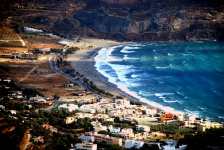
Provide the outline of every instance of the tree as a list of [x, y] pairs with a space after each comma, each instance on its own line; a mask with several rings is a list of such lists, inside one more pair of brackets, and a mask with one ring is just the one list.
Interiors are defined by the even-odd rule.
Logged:
[[60, 96], [58, 95], [54, 95], [54, 99], [60, 99]]
[[114, 123], [115, 122], [119, 123], [120, 122], [120, 118], [119, 117], [115, 117], [114, 119]]

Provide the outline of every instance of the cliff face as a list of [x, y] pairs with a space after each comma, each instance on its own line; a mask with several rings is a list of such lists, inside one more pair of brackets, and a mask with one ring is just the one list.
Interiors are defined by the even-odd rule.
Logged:
[[71, 37], [84, 35], [105, 38], [114, 38], [118, 40], [156, 41], [175, 41], [184, 40], [188, 41], [201, 40], [224, 40], [224, 25], [223, 27], [224, 19], [224, 4], [219, 0], [209, 1], [211, 0], [131, 0], [57, 0], [45, 1], [47, 0], [31, 1], [27, 0], [26, 2], [20, 3], [18, 1], [10, 5], [11, 7], [16, 8], [16, 11], [20, 13], [15, 18], [18, 22], [22, 22], [26, 25], [52, 31], [62, 36]]

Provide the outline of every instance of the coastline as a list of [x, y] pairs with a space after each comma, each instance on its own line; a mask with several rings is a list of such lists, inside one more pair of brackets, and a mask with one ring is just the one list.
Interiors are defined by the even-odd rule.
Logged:
[[95, 62], [94, 58], [102, 48], [104, 48], [128, 44], [133, 44], [133, 42], [118, 42], [110, 40], [85, 38], [78, 41], [80, 42], [73, 43], [73, 46], [78, 47], [81, 49], [74, 54], [72, 54], [67, 57], [67, 61], [71, 62], [71, 66], [75, 69], [75, 71], [80, 73], [80, 74], [85, 76], [85, 77], [91, 81], [99, 88], [109, 92], [116, 96], [120, 96], [126, 99], [139, 101], [140, 102], [145, 105], [162, 110], [168, 113], [168, 112], [176, 114], [184, 114], [184, 112], [179, 111], [172, 108], [168, 108], [159, 104], [146, 100], [147, 99], [138, 98], [138, 96], [134, 96], [131, 94], [126, 92], [118, 87], [114, 84], [108, 81], [109, 80], [96, 70], [95, 65], [94, 67]]
[[81, 39], [80, 41], [73, 44], [73, 46], [78, 47], [81, 49], [74, 54], [72, 54], [67, 57], [67, 61], [71, 62], [72, 69], [73, 67], [77, 73], [78, 71], [79, 73], [79, 74], [83, 75], [88, 79], [94, 83], [99, 88], [109, 92], [116, 96], [120, 96], [124, 97], [125, 94], [121, 91], [113, 84], [109, 82], [108, 82], [107, 78], [100, 74], [96, 69], [94, 65], [94, 58], [102, 48], [109, 47], [117, 45], [127, 44], [128, 43], [124, 43], [116, 42], [111, 40], [97, 39], [92, 39], [84, 38], [86, 39]]
[[[78, 72], [94, 83], [99, 88], [111, 93], [116, 96], [120, 96], [126, 99], [139, 101], [140, 102], [144, 105], [150, 106], [150, 107], [159, 109], [160, 110], [166, 113], [172, 113], [176, 115], [180, 115], [184, 114], [193, 116], [197, 117], [201, 117], [193, 113], [175, 109], [171, 107], [168, 107], [150, 100], [141, 97], [125, 88], [121, 87], [115, 83], [111, 82], [110, 79], [109, 79], [99, 72], [97, 70], [95, 66], [95, 57], [98, 53], [98, 52], [104, 48], [108, 48], [118, 46], [130, 44], [137, 44], [133, 42], [118, 42], [109, 40], [99, 39], [82, 39], [79, 43], [72, 45], [75, 46], [80, 47], [80, 50], [75, 53], [76, 54], [70, 55], [68, 56], [67, 61], [71, 61], [71, 66]], [[90, 42], [92, 45], [89, 47]]]

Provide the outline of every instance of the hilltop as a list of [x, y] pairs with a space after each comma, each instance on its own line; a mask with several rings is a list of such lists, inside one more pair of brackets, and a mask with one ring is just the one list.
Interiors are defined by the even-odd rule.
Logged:
[[79, 36], [83, 36], [100, 38], [115, 39], [121, 41], [185, 41], [208, 40], [223, 40], [224, 5], [220, 0], [211, 1], [199, 0], [135, 0], [93, 0], [53, 0], [49, 1], [43, 0], [38, 1], [32, 0], [22, 1], [18, 0], [10, 1], [3, 0], [0, 13], [3, 19], [10, 16], [13, 21], [21, 26], [28, 26], [46, 31], [52, 32], [63, 37], [72, 38]]

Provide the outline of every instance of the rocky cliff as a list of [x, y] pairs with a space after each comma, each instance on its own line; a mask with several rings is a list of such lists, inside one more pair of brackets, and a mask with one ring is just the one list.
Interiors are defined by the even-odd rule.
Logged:
[[70, 37], [70, 38], [78, 36], [86, 36], [106, 38], [110, 38], [120, 40], [145, 41], [184, 41], [207, 40], [224, 40], [224, 3], [220, 0], [150, 0], [49, 0], [32, 0], [22, 1], [16, 0], [10, 3], [5, 0], [5, 5], [11, 9], [1, 11], [1, 15], [9, 14], [18, 22], [24, 25], [51, 31], [62, 36]]

